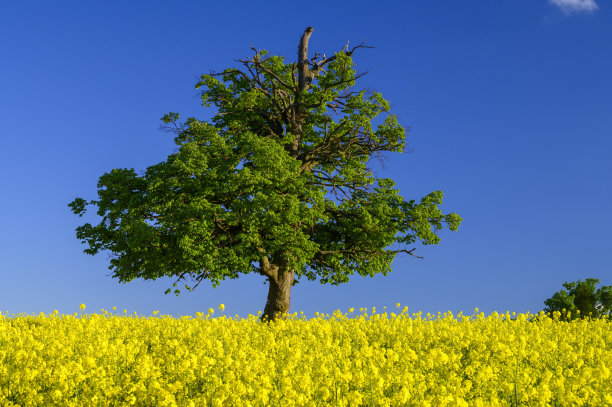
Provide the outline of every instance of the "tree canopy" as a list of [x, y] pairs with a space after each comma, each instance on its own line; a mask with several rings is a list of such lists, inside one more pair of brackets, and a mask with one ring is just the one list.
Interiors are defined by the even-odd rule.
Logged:
[[182, 123], [178, 113], [168, 113], [161, 120], [175, 131], [178, 151], [139, 175], [132, 169], [114, 169], [99, 178], [97, 199], [88, 201], [78, 197], [68, 205], [81, 217], [91, 205], [102, 219], [98, 225], [84, 224], [76, 229], [77, 238], [89, 246], [84, 251], [91, 255], [104, 251], [112, 253], [109, 267], [119, 281], [172, 277], [192, 289], [206, 279], [216, 286], [223, 280], [254, 272], [266, 277], [270, 285], [263, 317], [273, 319], [289, 310], [290, 288], [301, 278], [333, 284], [346, 283], [354, 272], [362, 276], [387, 275], [398, 252], [416, 256], [413, 243], [438, 244], [440, 229], [457, 230], [462, 219], [455, 213], [441, 213], [442, 191], [435, 191], [418, 200], [404, 200], [391, 179], [375, 177], [370, 164], [385, 153], [404, 151], [406, 134], [381, 93], [355, 90], [355, 83], [363, 74], [356, 72], [352, 55], [365, 44], [345, 48], [329, 57], [317, 53], [308, 58], [308, 42], [313, 29], [307, 28], [300, 39], [297, 62], [286, 63], [284, 58], [252, 47], [253, 55], [223, 72], [203, 75], [196, 87], [201, 93], [203, 107], [215, 106], [217, 114], [208, 121], [189, 118]]
[[561, 312], [561, 319], [566, 320], [587, 317], [598, 318], [605, 315], [612, 316], [612, 286], [605, 286], [597, 287], [600, 283], [599, 279], [588, 278], [584, 281], [580, 280], [571, 283], [567, 282], [563, 283], [564, 290], [560, 290], [544, 302], [546, 306], [544, 312], [551, 313], [557, 311]]

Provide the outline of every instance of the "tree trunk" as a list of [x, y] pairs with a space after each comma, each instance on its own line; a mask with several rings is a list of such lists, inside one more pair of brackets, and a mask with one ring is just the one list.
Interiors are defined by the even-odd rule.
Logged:
[[298, 48], [298, 59], [297, 63], [298, 71], [298, 88], [300, 94], [307, 91], [314, 77], [314, 74], [311, 70], [308, 63], [308, 45], [309, 39], [314, 29], [310, 25], [305, 31], [301, 37], [300, 42]]
[[268, 276], [269, 288], [267, 300], [261, 320], [264, 321], [273, 321], [284, 316], [289, 311], [290, 305], [290, 296], [291, 290], [294, 280], [294, 269], [283, 269], [279, 268], [277, 271], [277, 276]]
[[[272, 265], [267, 256], [262, 257], [260, 273], [268, 277], [269, 287], [267, 300], [261, 320], [273, 321], [284, 316], [289, 311], [291, 290], [294, 280], [294, 270], [288, 267], [286, 257], [288, 252], [275, 259], [285, 258]], [[287, 147], [291, 157], [298, 159], [299, 147], [303, 132], [303, 123], [307, 115], [307, 110], [300, 100], [302, 92], [306, 94], [315, 74], [310, 68], [308, 60], [308, 42], [313, 31], [313, 27], [308, 27], [301, 36], [298, 48], [298, 93], [295, 100], [294, 113], [290, 128], [294, 138], [293, 143]]]

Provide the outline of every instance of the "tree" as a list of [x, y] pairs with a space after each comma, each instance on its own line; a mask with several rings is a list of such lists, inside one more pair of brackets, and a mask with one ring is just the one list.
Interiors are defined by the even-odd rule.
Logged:
[[[98, 199], [89, 201], [77, 198], [69, 204], [74, 213], [82, 217], [88, 205], [94, 206], [102, 220], [98, 225], [85, 224], [76, 228], [76, 237], [89, 246], [84, 253], [111, 252], [110, 268], [121, 283], [137, 278], [154, 279], [169, 276], [175, 278], [175, 294], [180, 293], [176, 283], [190, 279], [189, 291], [207, 279], [215, 287], [224, 279], [255, 272], [267, 278], [269, 290], [262, 318], [272, 320], [289, 311], [291, 287], [303, 277], [335, 285], [346, 282], [354, 272], [364, 276], [386, 275], [395, 256], [402, 252], [418, 257], [410, 246], [418, 240], [424, 244], [437, 244], [440, 239], [436, 232], [446, 227], [456, 231], [462, 219], [455, 213], [443, 214], [438, 207], [444, 197], [441, 191], [432, 192], [417, 202], [403, 200], [391, 179], [375, 177], [370, 165], [373, 158], [382, 158], [383, 153], [404, 151], [405, 131], [394, 115], [387, 114], [391, 106], [379, 93], [354, 90], [355, 81], [364, 75], [355, 71], [352, 56], [356, 50], [367, 47], [362, 43], [350, 49], [348, 45], [331, 57], [316, 53], [309, 60], [308, 43], [314, 28], [308, 27], [299, 42], [297, 63], [285, 63], [283, 58], [252, 47], [253, 57], [239, 61], [239, 68], [229, 68], [220, 73], [203, 75], [196, 88], [201, 90], [203, 106], [216, 106], [218, 113], [208, 122], [190, 118], [181, 124], [178, 113], [168, 113], [162, 119], [166, 126], [175, 130], [178, 151], [138, 176], [133, 169], [115, 169], [101, 176], [98, 183]], [[375, 128], [372, 121], [381, 114], [385, 116]]]
[[[589, 316], [591, 317], [598, 318], [605, 315], [612, 316], [612, 286], [603, 286], [597, 289], [597, 285], [600, 283], [598, 279], [589, 278], [584, 281], [579, 280], [571, 283], [566, 282], [562, 285], [566, 290], [560, 290], [544, 302], [546, 306], [544, 312], [551, 313], [557, 311], [562, 312], [561, 318], [565, 320]], [[569, 313], [569, 318], [566, 314]]]

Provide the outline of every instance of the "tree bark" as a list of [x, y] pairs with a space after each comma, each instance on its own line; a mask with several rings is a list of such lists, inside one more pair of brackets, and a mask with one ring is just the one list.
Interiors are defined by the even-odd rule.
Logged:
[[264, 321], [273, 321], [279, 318], [281, 318], [289, 312], [290, 304], [290, 296], [291, 290], [294, 280], [294, 270], [286, 268], [285, 269], [278, 268], [276, 276], [268, 276], [269, 288], [267, 300], [261, 320]]

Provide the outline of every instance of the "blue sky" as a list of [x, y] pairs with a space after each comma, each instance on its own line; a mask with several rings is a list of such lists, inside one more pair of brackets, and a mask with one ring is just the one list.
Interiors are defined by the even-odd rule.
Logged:
[[165, 159], [175, 148], [172, 135], [160, 130], [160, 117], [169, 110], [206, 120], [211, 112], [202, 110], [194, 86], [200, 74], [223, 69], [250, 55], [250, 44], [294, 60], [300, 35], [307, 26], [315, 27], [309, 49], [330, 55], [349, 41], [354, 45], [364, 40], [375, 48], [362, 50], [354, 58], [359, 70], [369, 71], [359, 85], [382, 92], [404, 126], [411, 128], [407, 143], [410, 153], [390, 155], [379, 175], [394, 178], [404, 198], [417, 199], [438, 188], [445, 192], [444, 211], [457, 211], [464, 220], [459, 232], [444, 232], [439, 246], [417, 247], [424, 260], [398, 256], [389, 275], [372, 278], [355, 277], [347, 284], [336, 287], [305, 281], [293, 288], [291, 311], [326, 312], [353, 307], [392, 307], [398, 302], [415, 312], [461, 311], [538, 311], [563, 282], [593, 277], [612, 285], [612, 217], [608, 216], [612, 194], [612, 4], [599, 0], [478, 0], [464, 1], [418, 0], [402, 2], [337, 1], [330, 5], [269, 1], [265, 7], [256, 2], [148, 1], [119, 2], [39, 1], [3, 2], [0, 8], [0, 108], [2, 155], [0, 162], [0, 274], [0, 310], [11, 313], [76, 312], [81, 302], [92, 312], [114, 307], [146, 315], [157, 309], [163, 314], [186, 315], [225, 303], [227, 314], [245, 316], [263, 309], [267, 288], [261, 275], [226, 281], [217, 290], [204, 283], [192, 293], [163, 295], [172, 280], [136, 281], [123, 285], [110, 277], [107, 255], [87, 256], [73, 229], [83, 222], [66, 205], [77, 196], [94, 199], [98, 177], [114, 168], [134, 168], [138, 171]]

